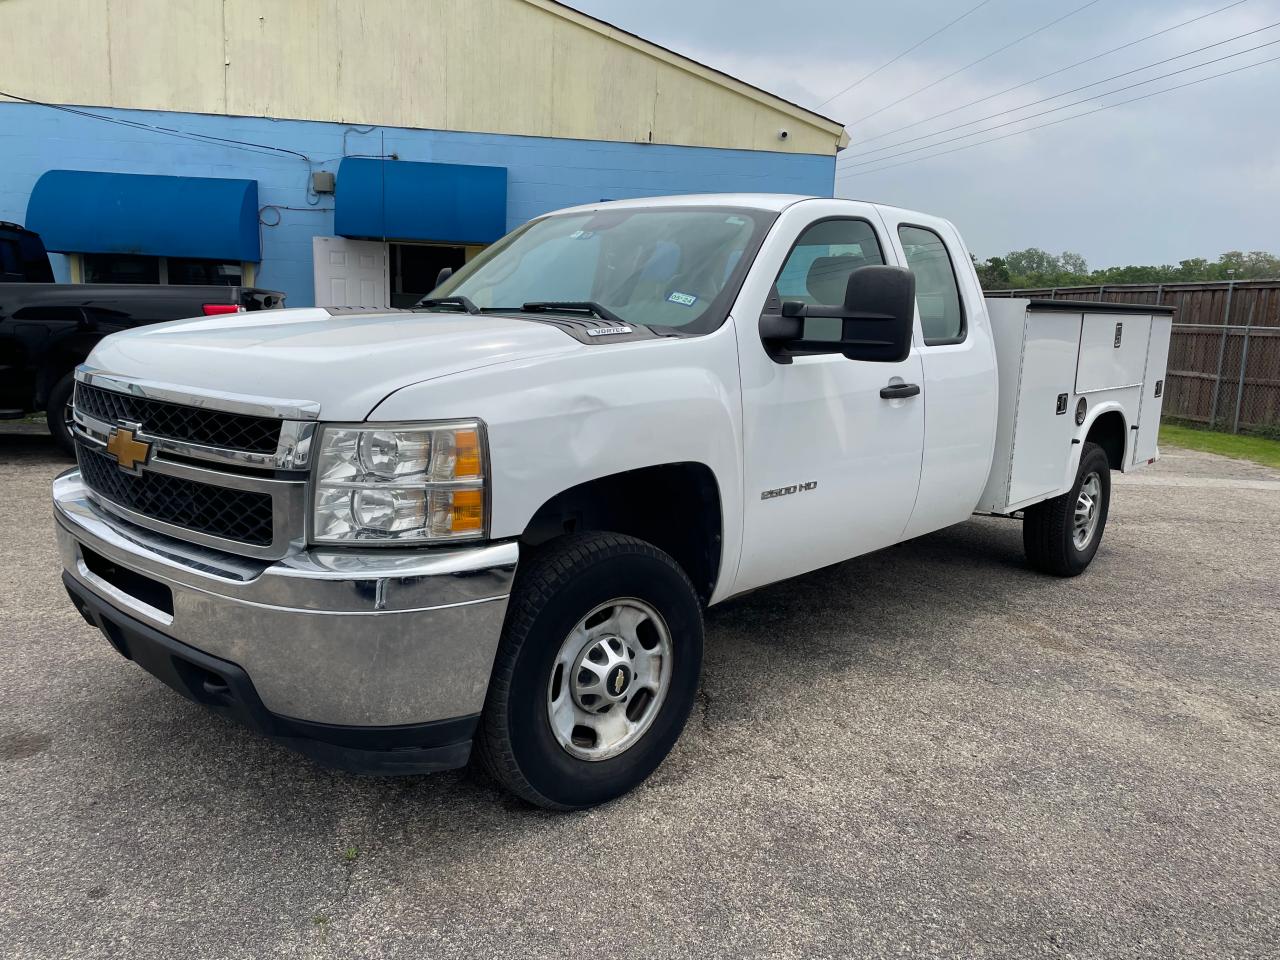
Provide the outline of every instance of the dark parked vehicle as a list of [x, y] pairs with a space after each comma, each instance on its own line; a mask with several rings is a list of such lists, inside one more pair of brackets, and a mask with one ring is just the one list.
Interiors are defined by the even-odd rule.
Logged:
[[75, 366], [84, 361], [97, 342], [111, 333], [143, 325], [185, 318], [282, 307], [285, 297], [281, 292], [229, 285], [87, 284], [55, 284], [49, 259], [39, 235], [12, 223], [0, 222], [0, 419], [14, 419], [36, 411], [45, 411], [51, 432], [69, 453], [73, 448], [68, 424]]

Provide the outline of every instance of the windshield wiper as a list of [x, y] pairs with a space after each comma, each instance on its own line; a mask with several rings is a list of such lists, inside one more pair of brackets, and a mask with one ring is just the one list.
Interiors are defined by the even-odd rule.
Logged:
[[604, 320], [620, 325], [630, 325], [624, 319], [598, 302], [592, 301], [536, 301], [524, 303], [522, 307], [523, 312], [576, 313], [590, 313]]
[[449, 296], [438, 298], [424, 298], [415, 305], [416, 308], [430, 308], [438, 306], [455, 306], [460, 307], [469, 315], [481, 315], [481, 310], [470, 299], [464, 296]]

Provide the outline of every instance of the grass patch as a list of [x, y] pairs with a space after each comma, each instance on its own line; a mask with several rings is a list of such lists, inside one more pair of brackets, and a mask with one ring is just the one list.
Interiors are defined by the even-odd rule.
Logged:
[[1163, 423], [1160, 428], [1159, 439], [1161, 445], [1176, 446], [1241, 459], [1250, 460], [1269, 467], [1280, 468], [1280, 440], [1245, 434], [1236, 435], [1177, 424]]

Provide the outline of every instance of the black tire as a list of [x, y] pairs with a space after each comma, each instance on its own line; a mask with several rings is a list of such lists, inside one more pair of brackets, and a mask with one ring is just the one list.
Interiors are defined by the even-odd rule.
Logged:
[[[636, 787], [656, 769], [679, 738], [694, 704], [701, 670], [703, 635], [701, 609], [693, 584], [670, 556], [645, 541], [612, 533], [584, 533], [556, 539], [523, 562], [513, 590], [475, 745], [475, 757], [491, 777], [516, 795], [537, 806], [561, 810], [583, 809], [612, 799]], [[548, 717], [549, 687], [556, 657], [569, 632], [595, 607], [618, 598], [636, 598], [659, 612], [670, 632], [673, 664], [669, 688], [646, 732], [624, 752], [608, 759], [588, 760], [571, 755], [557, 740]]]
[[74, 442], [70, 428], [71, 405], [74, 387], [74, 373], [68, 373], [56, 382], [49, 393], [46, 404], [46, 421], [51, 434], [63, 452], [70, 456], [75, 456]]
[[[1024, 549], [1030, 565], [1041, 572], [1062, 577], [1075, 577], [1087, 568], [1096, 554], [1102, 539], [1108, 514], [1110, 495], [1110, 464], [1105, 451], [1098, 445], [1086, 442], [1083, 447], [1077, 475], [1070, 491], [1063, 495], [1032, 506], [1025, 511], [1023, 523]], [[1086, 479], [1096, 474], [1099, 481], [1100, 493], [1096, 508], [1097, 519], [1091, 536], [1083, 548], [1078, 547], [1075, 538], [1075, 508]]]

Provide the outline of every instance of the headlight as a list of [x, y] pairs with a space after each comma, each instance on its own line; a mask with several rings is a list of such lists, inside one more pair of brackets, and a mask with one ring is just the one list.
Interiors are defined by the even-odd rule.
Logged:
[[446, 541], [483, 538], [486, 524], [485, 506], [484, 441], [481, 425], [475, 420], [434, 425], [359, 428], [323, 427], [315, 470], [312, 539], [318, 543], [344, 543], [378, 541], [411, 542]]

